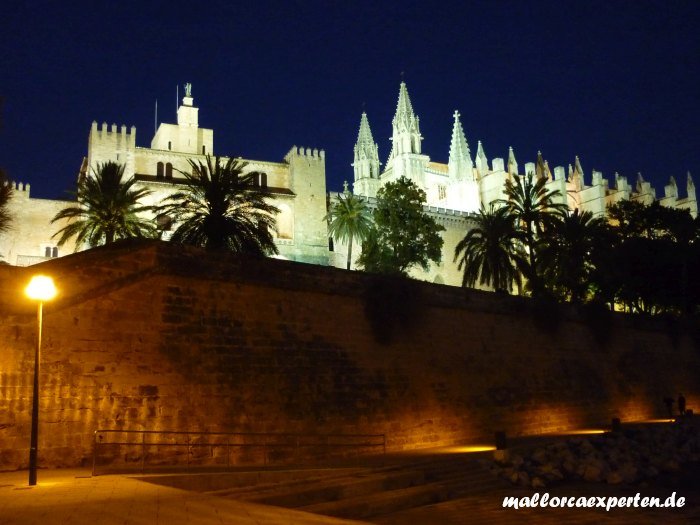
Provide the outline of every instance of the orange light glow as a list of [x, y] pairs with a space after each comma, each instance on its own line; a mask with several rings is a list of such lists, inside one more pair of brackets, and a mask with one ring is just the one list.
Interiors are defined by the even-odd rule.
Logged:
[[486, 445], [469, 445], [467, 446], [455, 446], [445, 447], [440, 449], [441, 452], [450, 453], [474, 453], [492, 451], [496, 450], [496, 446]]
[[608, 432], [608, 430], [602, 429], [581, 429], [579, 430], [574, 430], [569, 432], [563, 433], [566, 434], [577, 435], [581, 435], [602, 434]]
[[56, 296], [57, 292], [53, 281], [50, 276], [38, 275], [32, 278], [25, 290], [25, 293], [29, 298], [40, 301], [47, 301], [52, 299]]

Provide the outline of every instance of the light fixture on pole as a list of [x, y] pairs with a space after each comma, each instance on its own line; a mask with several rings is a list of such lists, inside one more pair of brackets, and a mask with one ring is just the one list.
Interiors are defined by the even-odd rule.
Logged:
[[29, 486], [36, 485], [37, 481], [38, 434], [39, 384], [41, 344], [42, 338], [42, 324], [43, 302], [53, 299], [57, 292], [53, 281], [50, 277], [42, 275], [33, 276], [24, 293], [31, 299], [38, 301], [37, 318], [37, 343], [35, 349], [35, 354], [33, 386], [31, 430], [29, 465]]

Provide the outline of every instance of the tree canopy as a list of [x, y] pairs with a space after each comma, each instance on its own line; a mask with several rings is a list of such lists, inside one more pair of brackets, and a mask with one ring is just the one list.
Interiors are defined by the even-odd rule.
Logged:
[[347, 242], [348, 247], [347, 262], [347, 269], [351, 269], [353, 241], [358, 240], [361, 244], [368, 237], [373, 225], [370, 210], [365, 200], [348, 192], [338, 195], [335, 201], [331, 203], [325, 219], [328, 223], [328, 234], [339, 242]]
[[488, 211], [482, 208], [474, 219], [474, 225], [457, 245], [455, 251], [455, 260], [459, 259], [458, 269], [463, 271], [463, 286], [473, 287], [478, 282], [482, 285], [490, 286], [499, 291], [512, 291], [514, 283], [520, 288], [522, 278], [517, 264], [526, 256], [522, 246], [522, 237], [515, 226], [515, 218], [505, 206], [496, 207], [492, 205]]
[[506, 207], [514, 218], [516, 227], [521, 229], [523, 233], [523, 242], [528, 256], [520, 261], [520, 268], [526, 279], [530, 290], [535, 294], [541, 293], [543, 289], [543, 284], [540, 278], [541, 271], [538, 267], [538, 250], [540, 246], [540, 240], [545, 229], [552, 224], [557, 213], [565, 213], [568, 209], [567, 205], [562, 201], [560, 191], [547, 189], [547, 179], [543, 177], [537, 177], [530, 172], [523, 176], [515, 176], [505, 181], [505, 189], [506, 198], [495, 201], [495, 205], [502, 205]]
[[440, 263], [443, 241], [439, 233], [445, 229], [424, 211], [425, 193], [406, 177], [401, 177], [395, 181], [386, 184], [377, 193], [376, 207], [373, 212], [374, 226], [363, 245], [362, 253], [358, 261], [359, 265], [369, 272], [407, 275], [410, 269], [417, 265], [427, 271], [431, 262]]
[[76, 250], [85, 242], [91, 247], [112, 242], [119, 239], [134, 237], [155, 237], [156, 231], [153, 222], [146, 217], [146, 213], [152, 211], [152, 207], [143, 205], [139, 201], [151, 193], [146, 188], [134, 189], [135, 178], [124, 179], [124, 165], [109, 161], [98, 165], [91, 176], [86, 176], [79, 181], [76, 193], [77, 205], [65, 208], [57, 213], [51, 222], [68, 219], [68, 224], [59, 230], [54, 236], [59, 236], [58, 245], [62, 245], [72, 237], [76, 236]]

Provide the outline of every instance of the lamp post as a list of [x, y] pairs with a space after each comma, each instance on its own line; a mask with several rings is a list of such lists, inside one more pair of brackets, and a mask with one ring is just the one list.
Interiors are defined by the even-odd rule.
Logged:
[[32, 408], [31, 431], [29, 463], [29, 486], [36, 485], [37, 481], [38, 434], [39, 384], [41, 344], [42, 338], [42, 324], [43, 302], [53, 299], [57, 292], [52, 279], [48, 276], [38, 275], [33, 277], [25, 290], [25, 294], [31, 299], [38, 301], [37, 318], [37, 343], [35, 349]]

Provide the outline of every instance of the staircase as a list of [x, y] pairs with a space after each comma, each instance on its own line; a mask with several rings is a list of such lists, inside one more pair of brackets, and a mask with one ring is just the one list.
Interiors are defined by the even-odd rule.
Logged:
[[213, 491], [208, 493], [217, 496], [282, 507], [341, 518], [369, 520], [414, 508], [460, 498], [501, 488], [505, 485], [483, 464], [471, 455], [442, 455], [423, 458], [415, 457], [390, 466], [370, 467], [350, 471], [339, 471], [336, 475], [331, 468], [326, 475], [275, 483]]

